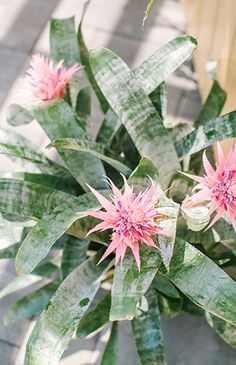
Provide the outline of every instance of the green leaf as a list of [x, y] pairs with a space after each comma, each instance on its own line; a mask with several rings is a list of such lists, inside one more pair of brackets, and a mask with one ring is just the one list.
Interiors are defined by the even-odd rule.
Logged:
[[63, 254], [61, 263], [61, 267], [62, 277], [63, 279], [72, 271], [77, 267], [86, 259], [89, 242], [86, 240], [79, 239], [71, 236], [67, 235], [67, 238], [64, 244], [63, 250]]
[[77, 198], [68, 199], [65, 203], [58, 204], [50, 214], [44, 216], [37, 225], [32, 228], [21, 245], [16, 257], [16, 268], [18, 273], [30, 273], [36, 266], [48, 253], [53, 245], [69, 228], [76, 220], [86, 216], [89, 210], [98, 210], [100, 206], [96, 199], [91, 193], [81, 195]]
[[64, 60], [66, 66], [69, 67], [76, 63], [80, 63], [80, 57], [75, 30], [75, 21], [74, 17], [69, 17], [71, 18], [59, 19], [52, 18], [50, 21], [50, 50], [51, 56], [54, 62], [57, 63]]
[[108, 322], [109, 322], [109, 313], [111, 305], [111, 296], [110, 292], [106, 294], [96, 306], [96, 307], [84, 316], [81, 320], [77, 329], [76, 335], [80, 338], [83, 338], [94, 332], [102, 327]]
[[145, 246], [140, 246], [140, 256], [142, 260], [140, 272], [139, 272], [134, 258], [131, 252], [128, 251], [122, 263], [115, 266], [115, 270], [112, 289], [112, 301], [110, 315], [110, 321], [121, 320], [130, 320], [134, 318], [136, 314], [136, 308], [139, 301], [145, 293], [151, 284], [161, 264], [160, 258], [156, 250], [152, 250]]
[[212, 87], [206, 101], [203, 106], [201, 111], [194, 124], [197, 129], [200, 126], [204, 125], [209, 121], [219, 116], [225, 103], [227, 94], [226, 93], [221, 87], [217, 80], [214, 80], [213, 83]]
[[142, 28], [144, 28], [145, 23], [149, 15], [149, 13], [154, 3], [154, 0], [150, 0], [147, 6], [143, 20], [142, 24]]
[[77, 198], [66, 193], [60, 192], [56, 190], [40, 185], [31, 183], [25, 181], [9, 179], [0, 179], [0, 211], [12, 214], [21, 217], [37, 220], [53, 211], [54, 208], [64, 202], [69, 202], [71, 201], [78, 202]]
[[3, 154], [23, 159], [28, 161], [36, 165], [40, 170], [45, 172], [52, 173], [52, 172], [57, 173], [58, 171], [64, 169], [48, 159], [41, 153], [31, 149], [29, 147], [25, 147], [13, 145], [6, 143], [0, 143], [0, 154]]
[[149, 96], [154, 106], [159, 114], [162, 118], [164, 120], [166, 116], [167, 110], [167, 92], [166, 87], [164, 82], [157, 87]]
[[163, 272], [175, 285], [182, 292], [193, 302], [207, 311], [217, 316], [234, 325], [236, 325], [236, 284], [228, 275], [206, 256], [195, 248], [195, 247], [182, 240], [178, 239], [176, 241], [174, 254], [171, 262], [170, 269], [168, 273]]
[[89, 52], [84, 41], [82, 31], [82, 26], [83, 20], [87, 10], [90, 1], [86, 1], [84, 5], [83, 11], [81, 19], [78, 30], [78, 41], [80, 50], [81, 62], [84, 67], [86, 73], [92, 87], [100, 103], [101, 109], [102, 109], [105, 114], [109, 108], [109, 105], [101, 90], [96, 81], [91, 70], [89, 60]]
[[75, 109], [77, 114], [78, 114], [79, 118], [84, 125], [85, 125], [86, 129], [90, 129], [91, 128], [89, 118], [91, 114], [91, 88], [89, 87], [85, 87], [81, 89], [80, 89], [79, 93], [78, 93], [76, 101], [76, 105]]
[[110, 337], [106, 345], [100, 365], [117, 365], [118, 363], [119, 346], [118, 329], [118, 323], [116, 322], [115, 321], [112, 325]]
[[91, 154], [107, 163], [120, 172], [126, 176], [130, 175], [131, 169], [122, 162], [121, 161], [122, 159], [117, 156], [110, 150], [104, 148], [104, 146], [92, 141], [86, 141], [69, 138], [65, 139], [61, 139], [54, 142], [49, 145], [50, 146], [58, 148], [70, 149]]
[[0, 249], [0, 259], [11, 259], [15, 258], [16, 255], [18, 251], [21, 244], [22, 243], [18, 242], [2, 249]]
[[183, 304], [183, 300], [181, 297], [177, 298], [171, 298], [159, 295], [158, 298], [159, 308], [162, 315], [167, 317], [169, 318], [173, 318], [177, 316], [180, 312], [182, 309]]
[[[134, 71], [134, 75], [140, 82], [145, 92], [150, 96], [151, 100], [155, 98], [155, 91], [166, 79], [174, 71], [185, 61], [190, 57], [197, 45], [196, 40], [188, 35], [182, 35], [167, 43], [158, 50]], [[109, 146], [115, 134], [121, 125], [121, 121], [111, 109], [109, 109], [100, 129], [97, 138], [97, 142], [104, 143]]]
[[8, 107], [7, 114], [7, 121], [10, 125], [15, 126], [23, 125], [26, 124], [30, 123], [34, 119], [30, 112], [21, 106], [17, 104], [12, 104]]
[[25, 361], [25, 365], [57, 365], [62, 354], [66, 348], [74, 333], [83, 315], [89, 306], [97, 291], [103, 274], [106, 269], [108, 264], [107, 260], [97, 266], [97, 263], [102, 255], [97, 255], [86, 261], [65, 278], [50, 301], [46, 309], [36, 324], [30, 337], [27, 346]]
[[132, 322], [133, 331], [136, 344], [141, 364], [144, 365], [148, 364], [157, 365], [166, 365], [166, 363], [161, 325], [160, 320], [160, 316], [156, 291], [150, 288], [147, 292], [145, 296], [147, 300], [146, 306], [141, 306], [137, 316]]
[[[62, 100], [59, 100], [32, 110], [35, 117], [50, 139], [52, 141], [62, 138], [76, 138], [86, 140], [87, 136], [83, 128], [79, 123], [76, 115], [68, 104]], [[69, 170], [74, 177], [81, 185], [86, 190], [88, 190], [86, 183], [90, 184], [95, 188], [99, 189], [105, 187], [105, 182], [102, 180], [105, 172], [101, 161], [88, 153], [81, 152], [58, 150], [61, 156]]]
[[66, 176], [52, 175], [41, 173], [16, 172], [8, 173], [9, 172], [5, 173], [0, 173], [0, 177], [3, 178], [7, 177], [10, 178], [29, 182], [34, 183], [48, 187], [52, 189], [61, 191], [75, 195], [79, 195], [83, 192], [80, 186], [77, 182], [77, 181], [72, 178]]
[[158, 291], [163, 294], [171, 298], [180, 298], [180, 296], [178, 291], [172, 283], [167, 279], [165, 275], [164, 275], [160, 272], [158, 272], [155, 277], [153, 284]]
[[236, 326], [234, 326], [215, 316], [210, 313], [206, 312], [205, 316], [208, 323], [224, 341], [229, 344], [232, 348], [236, 349]]
[[236, 137], [236, 111], [234, 111], [229, 113], [215, 119], [211, 120], [178, 141], [175, 145], [176, 150], [179, 158], [185, 157], [184, 156], [193, 154], [206, 148], [217, 142], [225, 139], [230, 138]]
[[52, 282], [42, 287], [34, 292], [29, 294], [18, 300], [8, 308], [4, 316], [4, 324], [7, 325], [14, 323], [20, 319], [32, 317], [32, 316], [42, 312], [50, 299], [58, 287], [58, 283]]
[[[88, 231], [92, 229], [97, 224], [100, 222], [98, 219], [92, 217], [86, 216], [88, 217], [82, 218], [73, 223], [71, 227], [69, 228], [68, 233], [78, 238], [85, 239]], [[89, 236], [90, 240], [96, 242], [101, 243], [107, 245], [107, 242], [109, 242], [109, 231], [105, 231], [101, 232], [97, 231], [99, 232], [95, 232], [90, 235]]]
[[[96, 80], [110, 104], [112, 108], [124, 125], [134, 142], [140, 154], [153, 160], [161, 173], [160, 182], [164, 187], [168, 186], [173, 175], [179, 167], [177, 156], [171, 139], [163, 125], [162, 121], [142, 87], [138, 80], [135, 79], [127, 65], [116, 55], [107, 49], [101, 49], [90, 53], [90, 66]], [[109, 79], [109, 83], [105, 80]], [[168, 164], [165, 163], [168, 159]]]
[[40, 281], [45, 277], [49, 277], [58, 272], [58, 267], [52, 262], [48, 261], [39, 266], [38, 268], [33, 271], [31, 275], [23, 275], [15, 277], [10, 283], [3, 287], [0, 291], [0, 299], [4, 298], [4, 297], [22, 289], [23, 289], [35, 283]]

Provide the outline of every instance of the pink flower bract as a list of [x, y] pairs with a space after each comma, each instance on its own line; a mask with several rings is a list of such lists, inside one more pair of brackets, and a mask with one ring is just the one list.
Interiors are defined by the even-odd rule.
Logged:
[[136, 261], [139, 271], [140, 269], [140, 263], [139, 244], [142, 243], [152, 247], [157, 247], [151, 237], [153, 235], [164, 234], [158, 226], [156, 219], [158, 215], [158, 212], [155, 206], [160, 197], [155, 194], [155, 187], [153, 181], [151, 181], [151, 186], [145, 191], [138, 194], [134, 193], [132, 188], [128, 184], [124, 176], [124, 193], [122, 194], [116, 186], [109, 180], [110, 185], [113, 193], [112, 198], [112, 202], [108, 200], [90, 186], [89, 187], [92, 192], [105, 210], [106, 211], [92, 212], [88, 212], [88, 214], [103, 221], [88, 232], [88, 235], [96, 231], [101, 230], [111, 229], [113, 230], [111, 242], [100, 261], [106, 258], [112, 251], [116, 250], [116, 264], [119, 260], [123, 260], [127, 247], [131, 249]]
[[206, 156], [205, 151], [203, 155], [203, 164], [206, 175], [202, 177], [188, 174], [184, 174], [200, 183], [193, 188], [200, 191], [193, 195], [192, 199], [201, 201], [205, 200], [210, 201], [209, 217], [215, 210], [219, 210], [216, 215], [208, 227], [209, 228], [219, 220], [225, 212], [227, 214], [236, 232], [236, 223], [235, 219], [236, 213], [236, 146], [228, 153], [227, 157], [225, 157], [219, 142], [217, 145], [219, 162], [214, 170]]
[[54, 68], [52, 60], [50, 60], [41, 55], [33, 55], [30, 64], [31, 68], [27, 70], [26, 79], [27, 83], [32, 94], [35, 99], [42, 101], [49, 101], [63, 98], [66, 85], [67, 85], [70, 79], [79, 69], [78, 64], [75, 64], [71, 67], [67, 69], [63, 64], [63, 60], [61, 60]]

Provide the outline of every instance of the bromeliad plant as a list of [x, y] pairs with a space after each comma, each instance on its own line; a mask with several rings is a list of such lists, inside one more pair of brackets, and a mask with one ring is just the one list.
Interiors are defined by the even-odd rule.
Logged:
[[[236, 136], [236, 111], [218, 117], [225, 101], [225, 94], [216, 80], [194, 126], [182, 124], [168, 129], [165, 124], [166, 103], [165, 78], [191, 56], [197, 42], [189, 36], [180, 36], [163, 46], [133, 72], [117, 55], [106, 48], [88, 52], [82, 36], [81, 23], [77, 36], [74, 30], [74, 19], [52, 19], [50, 37], [52, 61], [36, 55], [27, 76], [27, 87], [34, 101], [28, 108], [13, 104], [9, 110], [8, 122], [15, 126], [36, 120], [51, 140], [50, 147], [55, 147], [63, 160], [60, 164], [49, 159], [26, 139], [10, 130], [1, 129], [0, 140], [1, 152], [13, 159], [21, 159], [24, 172], [1, 174], [0, 185], [1, 234], [8, 246], [0, 251], [0, 258], [15, 258], [18, 277], [0, 291], [1, 298], [34, 283], [41, 285], [9, 307], [4, 317], [5, 323], [10, 324], [20, 319], [40, 315], [29, 339], [25, 357], [25, 365], [56, 365], [72, 337], [82, 338], [104, 327], [108, 322], [112, 322], [111, 334], [101, 361], [101, 365], [117, 363], [118, 322], [122, 320], [131, 320], [141, 364], [166, 364], [160, 321], [160, 315], [174, 317], [182, 311], [204, 316], [208, 322], [225, 341], [235, 348], [236, 318], [236, 284], [226, 271], [235, 266], [236, 160], [235, 148], [226, 159], [220, 149], [219, 163], [215, 170], [203, 154], [203, 172], [201, 158], [203, 149], [210, 151], [213, 144], [226, 138]], [[90, 93], [93, 89], [105, 115], [95, 139], [90, 131], [94, 129]], [[78, 64], [82, 65], [91, 85], [83, 87], [79, 77]], [[198, 183], [199, 194], [190, 197], [193, 187], [189, 172]], [[101, 300], [94, 307], [94, 298], [99, 288], [103, 288]], [[210, 214], [218, 213], [210, 224]]]

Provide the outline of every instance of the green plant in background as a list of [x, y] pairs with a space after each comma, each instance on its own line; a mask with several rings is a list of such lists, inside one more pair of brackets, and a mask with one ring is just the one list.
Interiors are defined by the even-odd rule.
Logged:
[[[158, 50], [133, 72], [117, 55], [107, 49], [101, 49], [91, 52], [87, 50], [82, 34], [81, 22], [76, 36], [73, 18], [51, 20], [50, 42], [52, 59], [55, 65], [62, 60], [68, 69], [78, 62], [83, 65], [89, 84], [82, 87], [76, 75], [70, 80], [62, 99], [41, 102], [28, 110], [16, 104], [9, 108], [8, 122], [15, 126], [36, 120], [46, 133], [63, 160], [62, 164], [55, 163], [34, 147], [31, 142], [10, 130], [0, 129], [0, 142], [1, 152], [14, 159], [19, 158], [24, 166], [24, 172], [2, 174], [0, 180], [1, 235], [10, 245], [0, 251], [0, 258], [15, 259], [18, 276], [0, 292], [1, 298], [34, 283], [41, 284], [36, 289], [10, 306], [4, 316], [5, 323], [9, 324], [21, 319], [40, 315], [28, 341], [25, 359], [25, 365], [56, 365], [73, 336], [83, 338], [112, 321], [111, 334], [101, 361], [101, 365], [117, 363], [118, 329], [120, 320], [131, 319], [133, 332], [141, 364], [166, 364], [160, 321], [160, 315], [174, 317], [182, 311], [203, 316], [222, 338], [235, 349], [236, 317], [236, 284], [226, 271], [235, 266], [236, 234], [227, 217], [223, 217], [212, 227], [205, 231], [209, 222], [208, 209], [205, 204], [190, 206], [185, 202], [180, 206], [186, 195], [191, 193], [193, 182], [176, 170], [198, 174], [201, 168], [201, 151], [226, 138], [236, 136], [236, 111], [218, 117], [225, 101], [225, 93], [215, 80], [209, 96], [193, 127], [184, 124], [168, 129], [165, 125], [166, 103], [165, 79], [190, 57], [196, 46], [196, 40], [185, 35], [176, 38]], [[156, 206], [161, 218], [158, 225], [167, 235], [154, 237], [161, 252], [154, 248], [140, 245], [141, 268], [139, 272], [132, 251], [128, 248], [122, 263], [115, 264], [111, 255], [97, 265], [110, 242], [110, 236], [108, 231], [87, 233], [100, 221], [88, 213], [100, 209], [101, 205], [89, 190], [87, 183], [109, 199], [111, 191], [104, 179], [104, 175], [110, 178], [122, 190], [123, 182], [120, 172], [124, 175], [137, 194], [149, 187], [151, 178], [157, 192], [165, 190]], [[100, 128], [94, 139], [92, 133], [94, 122], [91, 112], [91, 92], [95, 92], [104, 115]], [[101, 299], [94, 305], [94, 298], [99, 289], [103, 287]], [[60, 71], [56, 68], [56, 77], [61, 77]]]

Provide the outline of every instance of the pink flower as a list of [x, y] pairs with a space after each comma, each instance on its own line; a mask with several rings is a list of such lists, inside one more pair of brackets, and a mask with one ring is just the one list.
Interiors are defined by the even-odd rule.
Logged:
[[120, 260], [122, 261], [126, 252], [127, 247], [130, 247], [134, 256], [139, 270], [140, 270], [140, 263], [139, 244], [141, 243], [151, 247], [157, 248], [151, 236], [153, 235], [164, 234], [158, 226], [156, 219], [158, 215], [158, 212], [155, 206], [160, 197], [160, 196], [155, 195], [155, 187], [153, 181], [151, 181], [151, 186], [146, 191], [142, 192], [137, 195], [133, 191], [129, 186], [124, 176], [124, 191], [123, 195], [110, 179], [108, 184], [111, 186], [113, 194], [111, 202], [101, 195], [100, 193], [89, 186], [90, 189], [105, 210], [106, 211], [92, 212], [88, 212], [88, 214], [103, 221], [90, 230], [87, 235], [99, 230], [113, 229], [111, 242], [100, 261], [104, 260], [112, 251], [116, 250], [116, 263]]
[[221, 218], [224, 213], [227, 213], [230, 220], [236, 232], [236, 222], [235, 218], [236, 214], [236, 145], [228, 154], [226, 158], [219, 143], [217, 143], [219, 162], [215, 170], [211, 165], [206, 156], [205, 151], [203, 155], [203, 164], [206, 174], [205, 176], [201, 177], [183, 173], [198, 182], [194, 189], [197, 189], [201, 190], [192, 196], [192, 200], [209, 200], [210, 202], [209, 217], [215, 210], [219, 210], [216, 215], [208, 227], [209, 228]]
[[54, 68], [53, 62], [47, 58], [44, 58], [44, 56], [38, 54], [33, 56], [30, 64], [31, 68], [27, 70], [26, 79], [28, 85], [32, 94], [37, 100], [44, 101], [48, 101], [53, 100], [60, 99], [64, 97], [64, 90], [70, 79], [79, 69], [78, 64], [74, 64], [73, 66], [68, 69], [63, 66], [63, 60], [58, 63]]

